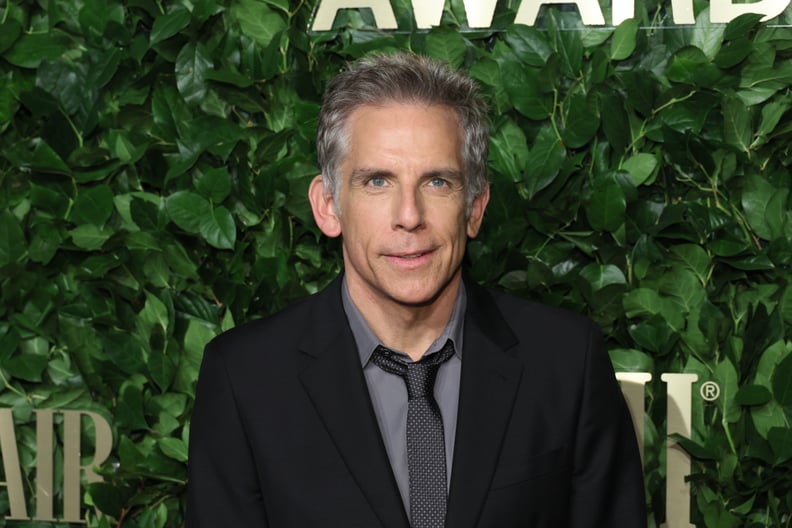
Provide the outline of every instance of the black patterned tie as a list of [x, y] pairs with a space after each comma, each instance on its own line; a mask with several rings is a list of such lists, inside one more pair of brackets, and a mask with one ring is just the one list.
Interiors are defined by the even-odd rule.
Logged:
[[411, 363], [402, 360], [392, 351], [380, 345], [376, 348], [371, 359], [374, 364], [386, 371], [400, 376], [404, 379], [408, 391], [407, 444], [411, 528], [442, 528], [445, 524], [447, 493], [447, 480], [444, 432], [442, 417], [433, 395], [434, 384], [440, 365], [454, 354], [453, 342], [449, 339], [440, 351], [425, 357], [419, 361]]

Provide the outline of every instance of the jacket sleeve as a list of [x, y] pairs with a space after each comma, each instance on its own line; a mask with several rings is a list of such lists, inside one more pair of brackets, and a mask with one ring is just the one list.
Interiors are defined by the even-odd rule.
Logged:
[[575, 440], [574, 463], [569, 526], [573, 528], [644, 528], [647, 522], [644, 486], [640, 456], [631, 418], [617, 381], [599, 329], [594, 324], [590, 323], [588, 352], [586, 356], [585, 378], [581, 393], [580, 412]]
[[233, 387], [228, 375], [223, 353], [211, 343], [206, 348], [199, 375], [190, 429], [188, 471], [189, 476], [186, 519], [186, 528], [249, 527], [263, 528], [267, 526], [267, 519], [256, 466], [235, 398]]

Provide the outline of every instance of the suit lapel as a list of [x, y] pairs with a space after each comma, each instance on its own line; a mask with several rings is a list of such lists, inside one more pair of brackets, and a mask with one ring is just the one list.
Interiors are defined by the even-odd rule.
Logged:
[[499, 457], [502, 440], [510, 419], [515, 396], [522, 376], [522, 364], [507, 351], [516, 344], [516, 338], [503, 319], [491, 296], [479, 286], [466, 282], [468, 296], [457, 428], [449, 500], [447, 526], [458, 528], [475, 526], [485, 498]]
[[304, 366], [300, 378], [303, 385], [346, 465], [383, 526], [407, 528], [409, 525], [381, 436], [371, 402], [354, 340], [342, 308], [339, 278], [317, 296], [310, 323], [306, 322], [307, 333], [301, 344]]

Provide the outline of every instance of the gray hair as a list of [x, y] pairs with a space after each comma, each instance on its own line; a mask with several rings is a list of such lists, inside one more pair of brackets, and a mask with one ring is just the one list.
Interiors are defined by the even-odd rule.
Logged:
[[446, 106], [455, 113], [463, 136], [462, 157], [464, 166], [465, 198], [468, 215], [474, 199], [484, 193], [488, 185], [487, 170], [489, 131], [487, 104], [479, 93], [477, 84], [469, 76], [454, 70], [445, 62], [404, 52], [389, 55], [375, 54], [352, 63], [349, 68], [331, 80], [324, 96], [319, 116], [317, 135], [318, 160], [323, 176], [324, 192], [333, 195], [337, 208], [339, 203], [339, 169], [348, 148], [346, 121], [356, 108], [365, 105], [379, 105], [390, 102], [405, 103], [417, 103]]

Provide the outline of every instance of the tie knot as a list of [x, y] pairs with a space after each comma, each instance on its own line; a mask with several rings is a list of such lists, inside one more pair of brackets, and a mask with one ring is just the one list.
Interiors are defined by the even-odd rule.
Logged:
[[407, 388], [409, 400], [432, 397], [434, 384], [440, 365], [449, 359], [454, 353], [453, 343], [449, 338], [441, 350], [436, 353], [424, 357], [416, 362], [408, 362], [404, 360], [391, 350], [383, 346], [377, 346], [371, 358], [372, 362], [387, 372], [401, 376], [404, 380]]

